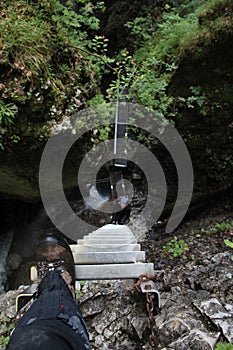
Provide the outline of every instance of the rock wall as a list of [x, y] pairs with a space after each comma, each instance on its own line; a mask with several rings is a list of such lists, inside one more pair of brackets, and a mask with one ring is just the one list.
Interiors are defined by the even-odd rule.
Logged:
[[[166, 269], [158, 273], [157, 287], [161, 294], [161, 311], [155, 317], [159, 344], [157, 349], [170, 350], [213, 350], [218, 341], [233, 343], [233, 286], [231, 252], [225, 252], [206, 256], [198, 263], [191, 263], [171, 269]], [[146, 300], [144, 295], [136, 290], [133, 280], [123, 280], [119, 281], [94, 281], [86, 282], [79, 293], [81, 294], [80, 301], [81, 309], [87, 325], [93, 350], [135, 350], [150, 349], [147, 323]], [[16, 295], [24, 288], [20, 287], [17, 291], [10, 291], [0, 296], [0, 320], [1, 324], [0, 334], [5, 334], [3, 325], [6, 317], [15, 321], [20, 315], [16, 316], [14, 305]]]

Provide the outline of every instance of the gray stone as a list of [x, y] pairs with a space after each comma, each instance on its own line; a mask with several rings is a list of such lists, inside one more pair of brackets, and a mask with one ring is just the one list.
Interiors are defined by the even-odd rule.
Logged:
[[192, 329], [189, 334], [180, 338], [180, 339], [175, 342], [171, 343], [167, 348], [162, 348], [163, 350], [167, 349], [182, 350], [213, 350], [218, 338], [220, 334], [216, 334], [212, 335], [213, 334], [205, 332], [198, 330], [200, 329]]
[[[233, 318], [232, 307], [230, 312], [221, 304], [219, 300], [215, 298], [211, 298], [211, 299], [204, 301], [202, 301], [199, 306], [196, 302], [195, 306], [206, 316], [216, 325], [219, 330], [220, 328], [222, 332], [226, 339], [231, 343], [233, 342]], [[228, 304], [228, 308], [229, 310], [229, 306]]]
[[194, 303], [195, 305], [200, 311], [213, 320], [214, 319], [227, 318], [232, 316], [222, 305], [216, 298], [211, 298], [211, 299], [203, 301], [202, 300], [199, 306], [197, 303]]
[[145, 314], [144, 317], [140, 316], [136, 314], [132, 316], [131, 315], [129, 316], [128, 317], [130, 323], [133, 327], [137, 333], [138, 336], [141, 340], [143, 337], [143, 333], [146, 331], [147, 327], [147, 323], [145, 321]]

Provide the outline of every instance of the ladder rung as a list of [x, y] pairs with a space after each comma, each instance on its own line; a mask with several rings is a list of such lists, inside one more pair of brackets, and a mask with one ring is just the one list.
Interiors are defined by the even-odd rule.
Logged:
[[82, 245], [70, 245], [71, 249], [73, 253], [84, 252], [96, 252], [94, 251], [103, 252], [107, 252], [126, 251], [140, 251], [141, 246], [139, 245], [141, 244], [97, 244], [99, 245], [91, 244], [84, 244]]
[[153, 263], [137, 263], [133, 264], [115, 264], [93, 265], [76, 265], [75, 268], [76, 280], [97, 280], [118, 279], [138, 278], [138, 276], [142, 274], [146, 274], [153, 275], [154, 273], [154, 267]]
[[137, 242], [138, 241], [134, 238], [97, 238], [93, 237], [95, 238], [88, 238], [80, 240], [77, 241], [77, 243], [81, 245], [85, 244], [97, 244], [95, 245], [104, 244], [136, 244]]
[[138, 251], [134, 252], [130, 251], [125, 251], [123, 252], [89, 252], [81, 253], [81, 252], [73, 254], [75, 264], [107, 264], [124, 263], [128, 263], [145, 262], [145, 252], [143, 251]]
[[86, 237], [116, 237], [130, 237], [134, 238], [135, 236], [131, 233], [126, 232], [124, 233], [115, 232], [115, 233], [111, 231], [112, 232], [102, 232], [94, 233], [96, 232], [91, 233], [88, 235], [83, 237], [83, 239], [86, 239]]

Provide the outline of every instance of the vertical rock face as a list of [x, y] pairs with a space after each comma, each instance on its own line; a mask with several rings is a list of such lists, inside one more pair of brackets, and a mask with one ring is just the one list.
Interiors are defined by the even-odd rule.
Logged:
[[231, 44], [232, 36], [227, 36], [217, 39], [213, 44], [200, 49], [202, 54], [195, 53], [187, 55], [179, 64], [179, 66], [172, 78], [169, 85], [169, 94], [179, 100], [180, 96], [188, 98], [192, 95], [191, 90], [197, 88], [195, 98], [197, 103], [202, 96], [205, 101], [200, 109], [196, 108], [185, 108], [179, 104], [179, 110], [180, 118], [177, 122], [176, 127], [184, 138], [192, 159], [196, 181], [196, 186], [204, 187], [227, 182], [231, 183], [230, 175], [232, 171], [232, 165], [229, 161], [232, 156], [232, 100], [228, 98], [233, 83], [232, 58], [233, 53]]

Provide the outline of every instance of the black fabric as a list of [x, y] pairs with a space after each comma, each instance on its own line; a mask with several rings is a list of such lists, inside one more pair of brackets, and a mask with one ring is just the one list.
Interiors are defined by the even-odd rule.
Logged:
[[[60, 276], [58, 271], [48, 271], [39, 286], [37, 299], [23, 316], [19, 322], [11, 338], [7, 350], [14, 350], [36, 349], [41, 350], [48, 349], [54, 349], [89, 350], [90, 348], [86, 326], [81, 314], [79, 307], [73, 299], [70, 291], [62, 277]], [[31, 334], [29, 338], [27, 334]]]
[[86, 350], [82, 341], [79, 335], [74, 332], [70, 327], [61, 321], [57, 320], [36, 320], [31, 324], [17, 327], [13, 333], [7, 348], [9, 350]]

